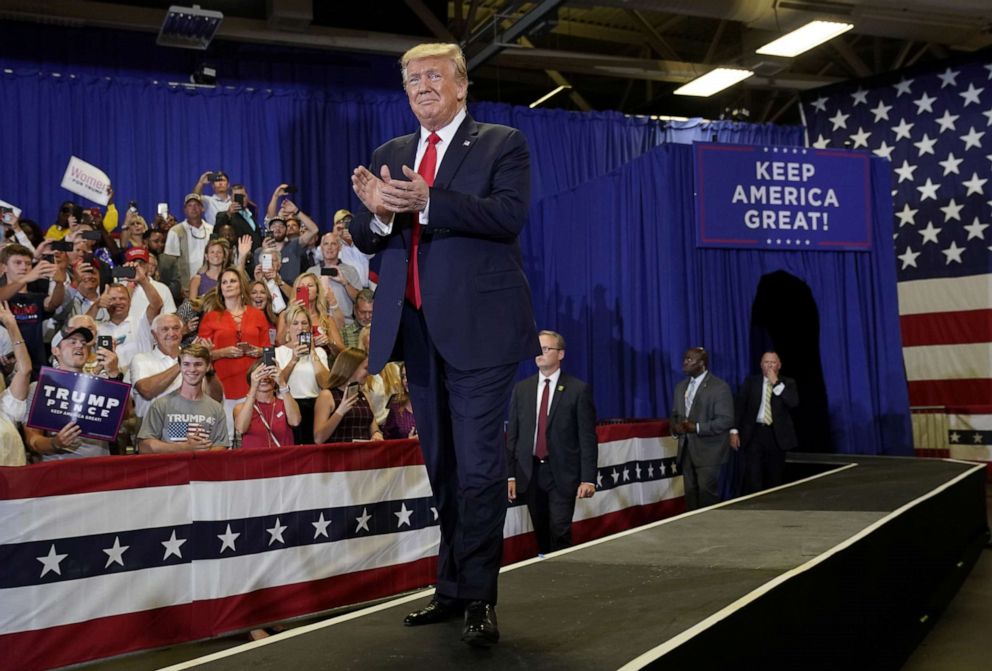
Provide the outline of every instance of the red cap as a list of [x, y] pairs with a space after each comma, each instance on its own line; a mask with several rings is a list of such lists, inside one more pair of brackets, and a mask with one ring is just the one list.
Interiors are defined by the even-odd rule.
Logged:
[[126, 262], [139, 261], [149, 262], [149, 253], [146, 249], [139, 247], [132, 247], [127, 250], [124, 256]]

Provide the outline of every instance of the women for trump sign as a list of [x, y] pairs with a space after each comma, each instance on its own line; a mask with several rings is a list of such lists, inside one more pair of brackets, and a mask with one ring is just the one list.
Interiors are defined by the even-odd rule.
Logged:
[[699, 143], [695, 148], [697, 246], [787, 250], [869, 250], [871, 246], [871, 211], [869, 157], [866, 153], [793, 147], [758, 147]]

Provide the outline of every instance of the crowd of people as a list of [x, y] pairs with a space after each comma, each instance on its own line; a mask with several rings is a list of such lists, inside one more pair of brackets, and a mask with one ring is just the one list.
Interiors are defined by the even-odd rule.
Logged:
[[[377, 375], [368, 375], [367, 354], [376, 283], [369, 256], [357, 249], [349, 232], [353, 214], [338, 209], [326, 232], [292, 200], [293, 186], [279, 184], [264, 209], [252, 202], [244, 185], [232, 184], [224, 171], [205, 171], [184, 200], [180, 221], [161, 203], [154, 216], [145, 216], [133, 200], [121, 213], [110, 189], [108, 206], [86, 208], [71, 201], [63, 202], [53, 223], [44, 230], [24, 213], [3, 208], [0, 264], [0, 466], [79, 457], [215, 449], [267, 447], [405, 438], [417, 436], [402, 362], [391, 362]], [[45, 366], [130, 383], [130, 399], [116, 441], [94, 440], [72, 421], [56, 432], [27, 426], [38, 374]]]

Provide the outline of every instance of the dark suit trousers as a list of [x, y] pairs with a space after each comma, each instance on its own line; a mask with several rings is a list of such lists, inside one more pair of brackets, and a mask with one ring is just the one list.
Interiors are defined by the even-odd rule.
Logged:
[[784, 471], [785, 453], [779, 447], [772, 427], [760, 424], [756, 424], [747, 445], [743, 446], [744, 468], [744, 493], [749, 494], [782, 484]]
[[695, 464], [692, 458], [692, 450], [687, 446], [683, 448], [680, 466], [683, 476], [685, 505], [687, 510], [693, 510], [715, 504], [720, 502], [719, 489], [719, 475], [723, 465], [707, 466], [702, 466]]
[[497, 599], [497, 581], [502, 555], [503, 530], [506, 511], [506, 462], [502, 421], [517, 369], [517, 363], [491, 368], [459, 370], [444, 361], [435, 347], [421, 312], [404, 303], [400, 331], [412, 404], [422, 451], [438, 512], [441, 534], [438, 562], [437, 597], [444, 602], [483, 600], [495, 604]]
[[536, 534], [539, 553], [544, 554], [572, 546], [571, 533], [571, 525], [575, 504], [575, 495], [562, 496], [555, 484], [551, 467], [548, 462], [542, 463], [534, 457], [531, 482], [524, 497]]

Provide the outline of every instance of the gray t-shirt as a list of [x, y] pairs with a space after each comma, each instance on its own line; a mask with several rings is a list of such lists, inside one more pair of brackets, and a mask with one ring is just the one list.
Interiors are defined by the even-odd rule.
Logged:
[[[287, 284], [291, 285], [301, 273], [301, 269], [302, 265], [301, 260], [304, 250], [300, 245], [298, 239], [294, 238], [285, 242], [281, 252], [281, 263], [279, 274]], [[260, 256], [265, 250], [262, 246], [254, 251], [255, 264], [260, 264]]]
[[230, 442], [224, 408], [220, 403], [206, 395], [195, 401], [184, 398], [178, 389], [154, 400], [147, 410], [138, 435], [138, 440], [153, 438], [173, 443], [186, 441], [190, 424], [197, 424], [208, 434], [211, 445], [230, 447]]

